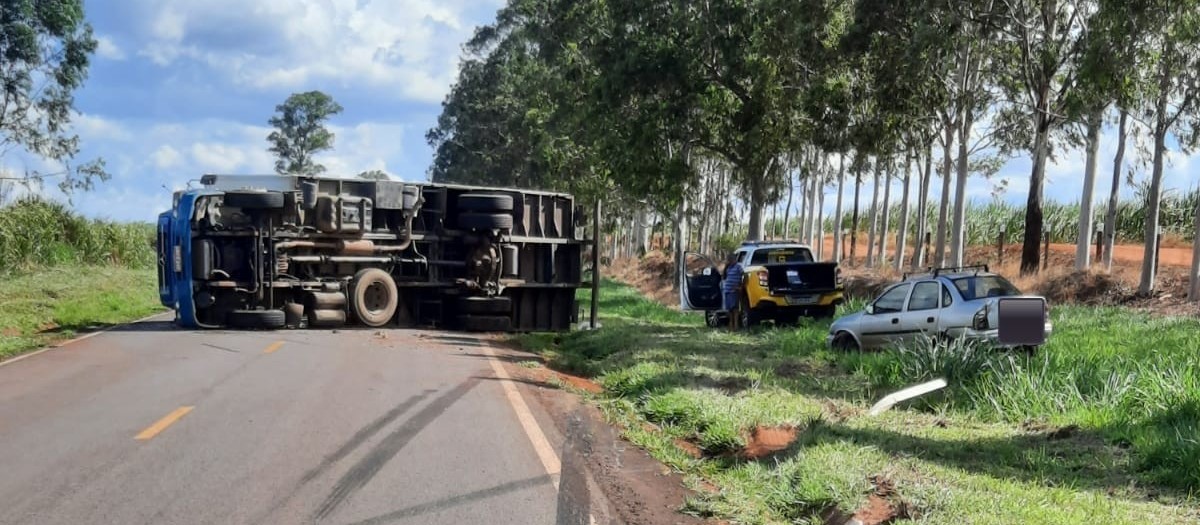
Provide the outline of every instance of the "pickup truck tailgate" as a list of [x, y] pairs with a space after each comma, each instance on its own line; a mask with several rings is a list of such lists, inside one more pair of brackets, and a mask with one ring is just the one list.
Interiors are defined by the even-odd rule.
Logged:
[[809, 263], [790, 263], [772, 264], [764, 266], [768, 272], [768, 285], [772, 294], [810, 291], [824, 291], [836, 289], [837, 283], [837, 263], [829, 262], [813, 262]]

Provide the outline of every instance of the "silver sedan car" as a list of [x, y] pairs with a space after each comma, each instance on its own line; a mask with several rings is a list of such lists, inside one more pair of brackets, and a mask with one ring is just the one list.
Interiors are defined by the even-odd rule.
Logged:
[[887, 288], [861, 312], [850, 314], [836, 320], [831, 326], [827, 341], [829, 348], [844, 350], [876, 349], [906, 345], [921, 337], [962, 338], [999, 347], [1014, 346], [1000, 343], [999, 334], [999, 298], [1015, 297], [1041, 299], [1043, 307], [1044, 337], [1048, 338], [1052, 330], [1043, 298], [1023, 294], [1002, 276], [988, 272], [984, 266], [935, 270], [927, 274], [906, 277], [903, 281]]

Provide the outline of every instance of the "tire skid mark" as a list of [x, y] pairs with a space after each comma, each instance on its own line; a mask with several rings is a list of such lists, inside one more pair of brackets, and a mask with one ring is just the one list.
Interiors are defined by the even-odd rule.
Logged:
[[426, 427], [480, 382], [479, 378], [473, 377], [434, 400], [404, 423], [396, 430], [385, 438], [373, 449], [347, 472], [334, 486], [332, 491], [313, 516], [314, 521], [319, 521], [329, 516], [352, 495], [368, 483], [381, 469], [392, 458]]
[[450, 497], [435, 501], [412, 506], [357, 522], [350, 525], [375, 525], [440, 511], [492, 497], [552, 483], [553, 479], [551, 475], [542, 475], [497, 485], [490, 488]]
[[310, 482], [321, 474], [334, 464], [347, 456], [364, 442], [376, 434], [384, 427], [402, 415], [437, 390], [428, 389], [406, 400], [358, 431], [335, 452], [325, 457], [319, 464], [304, 475], [299, 484], [301, 486]]

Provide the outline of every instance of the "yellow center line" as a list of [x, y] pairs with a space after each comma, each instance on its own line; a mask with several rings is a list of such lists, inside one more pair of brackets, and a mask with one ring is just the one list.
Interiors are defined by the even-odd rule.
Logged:
[[285, 343], [284, 341], [276, 341], [267, 347], [263, 352], [265, 354], [269, 354], [274, 352], [280, 349]]
[[134, 440], [148, 440], [154, 437], [193, 410], [194, 406], [182, 406], [173, 411], [142, 431], [142, 432], [135, 436]]

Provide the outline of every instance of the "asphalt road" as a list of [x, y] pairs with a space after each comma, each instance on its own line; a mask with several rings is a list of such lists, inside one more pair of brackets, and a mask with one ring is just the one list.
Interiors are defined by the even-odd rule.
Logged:
[[556, 473], [528, 427], [546, 414], [522, 417], [484, 345], [461, 335], [432, 332], [359, 330], [258, 332], [182, 331], [165, 321], [154, 320], [123, 327], [0, 367], [0, 524], [336, 523], [535, 524], [561, 521]]

